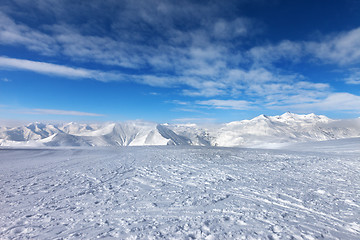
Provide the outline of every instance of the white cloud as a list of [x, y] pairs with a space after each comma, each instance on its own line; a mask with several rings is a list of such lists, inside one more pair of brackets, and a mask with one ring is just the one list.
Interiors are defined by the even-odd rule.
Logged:
[[349, 93], [345, 93], [332, 93], [324, 98], [318, 98], [308, 99], [307, 103], [301, 99], [296, 103], [284, 105], [282, 106], [278, 105], [270, 108], [292, 110], [299, 110], [308, 112], [321, 110], [322, 111], [345, 111], [360, 112], [360, 96], [354, 95]]
[[178, 105], [188, 105], [191, 103], [184, 101], [177, 100], [173, 100], [171, 101], [167, 101], [167, 103], [170, 103]]
[[326, 62], [336, 63], [340, 65], [349, 64], [354, 64], [360, 62], [360, 27], [350, 31], [341, 33], [334, 36], [328, 36], [325, 40], [318, 42], [310, 42], [306, 43], [306, 47], [308, 52], [318, 58]]
[[228, 87], [231, 87], [231, 93], [235, 96], [242, 96], [240, 95], [255, 97], [263, 100], [264, 102], [276, 104], [280, 101], [287, 100], [293, 96], [307, 96], [327, 94], [330, 90], [329, 84], [308, 82], [304, 80], [306, 78], [301, 75], [292, 74], [282, 74], [269, 71], [263, 68], [259, 68], [257, 69], [251, 69], [247, 71], [239, 69], [234, 69], [228, 72], [228, 74], [224, 81]]
[[229, 84], [255, 85], [267, 83], [273, 82], [272, 83], [284, 82], [287, 83], [304, 78], [300, 75], [295, 75], [283, 74], [270, 71], [264, 68], [252, 68], [248, 70], [240, 69], [231, 69], [226, 73], [227, 75], [225, 81]]
[[[122, 11], [124, 19], [111, 19], [114, 32], [125, 33], [119, 37], [115, 34], [105, 36], [99, 35], [91, 35], [91, 29], [68, 24], [43, 26], [36, 30], [13, 20], [4, 14], [2, 15], [8, 23], [7, 31], [15, 33], [20, 37], [6, 39], [8, 36], [3, 36], [3, 44], [7, 44], [6, 40], [10, 40], [9, 43], [27, 46], [39, 44], [37, 48], [31, 49], [45, 54], [50, 52], [66, 56], [75, 61], [88, 61], [140, 70], [147, 69], [144, 75], [123, 74], [115, 72], [107, 72], [41, 62], [3, 57], [0, 57], [0, 67], [26, 70], [44, 74], [60, 76], [71, 78], [88, 78], [103, 81], [134, 81], [151, 86], [170, 87], [180, 87], [184, 95], [196, 97], [200, 96], [207, 97], [244, 94], [244, 89], [259, 83], [269, 82], [290, 81], [291, 76], [271, 73], [263, 68], [250, 69], [234, 68], [240, 61], [246, 61], [240, 52], [234, 50], [234, 44], [227, 40], [251, 35], [258, 30], [253, 30], [254, 21], [246, 18], [224, 19], [220, 17], [217, 22], [203, 20], [204, 14], [199, 18], [198, 11], [204, 11], [214, 18], [212, 10], [219, 13], [216, 7], [202, 6], [196, 11], [188, 6], [194, 3], [187, 3], [181, 11], [173, 4], [169, 2], [160, 4], [148, 5], [145, 1], [138, 4], [149, 6], [143, 8], [135, 7], [134, 3], [127, 2], [124, 4], [134, 7], [133, 9], [143, 9], [138, 13], [132, 13], [122, 7], [115, 4], [118, 11]], [[32, 34], [44, 36], [30, 44], [28, 40], [21, 40], [20, 36], [32, 36]], [[141, 23], [146, 22], [151, 29], [142, 29], [140, 33], [138, 25], [134, 25], [135, 20]], [[177, 24], [185, 19], [189, 21], [188, 29], [180, 29]], [[157, 31], [160, 35], [147, 39], [143, 39], [147, 32]], [[59, 10], [53, 15], [65, 14]], [[165, 21], [156, 14], [164, 15]], [[43, 53], [41, 49], [50, 49]], [[126, 35], [130, 30], [131, 36]], [[193, 18], [199, 20], [194, 22]], [[66, 17], [63, 22], [67, 22]], [[213, 38], [217, 39], [214, 43]]]
[[[87, 62], [96, 62], [101, 64], [119, 66], [127, 68], [133, 68], [144, 67], [152, 53], [152, 48], [142, 47], [128, 41], [128, 43], [107, 37], [86, 35], [80, 34], [77, 30], [67, 26], [53, 26], [53, 37], [62, 49], [60, 53], [76, 61]], [[155, 65], [158, 62], [154, 61]]]
[[[16, 21], [10, 15], [0, 11], [0, 43], [6, 45], [20, 45], [42, 54], [49, 55], [61, 55], [66, 56], [75, 61], [92, 62], [135, 69], [151, 67], [158, 70], [167, 70], [171, 69], [177, 71], [184, 66], [192, 66], [196, 63], [205, 63], [219, 57], [224, 58], [224, 51], [229, 52], [219, 41], [231, 40], [235, 37], [251, 34], [255, 31], [252, 24], [252, 20], [245, 18], [238, 18], [227, 20], [221, 18], [217, 23], [205, 19], [224, 14], [220, 11], [227, 3], [218, 4], [212, 1], [207, 4], [199, 4], [188, 1], [184, 2], [180, 9], [176, 3], [170, 2], [148, 1], [138, 1], [104, 2], [91, 1], [85, 5], [54, 2], [56, 9], [48, 10], [49, 4], [42, 1], [32, 4], [25, 2], [20, 3], [24, 8], [28, 8], [58, 20], [52, 25], [41, 25], [35, 28], [29, 26], [26, 22]], [[71, 15], [74, 11], [79, 18], [89, 18], [88, 24], [77, 25], [71, 21], [75, 18]], [[94, 15], [109, 21], [105, 26], [103, 22], [94, 20]], [[94, 34], [97, 30], [105, 31], [105, 34]], [[215, 43], [211, 43], [214, 36], [220, 40]], [[19, 10], [15, 3], [10, 9]], [[179, 27], [186, 23], [186, 28]], [[31, 15], [28, 11], [21, 13]], [[110, 27], [110, 35], [106, 30]], [[198, 69], [195, 65], [192, 69]]]
[[[200, 97], [245, 99], [250, 97], [257, 99], [265, 105], [272, 107], [293, 105], [300, 101], [309, 104], [330, 101], [331, 88], [328, 84], [312, 83], [302, 75], [282, 71], [274, 67], [278, 61], [287, 60], [296, 62], [306, 58], [317, 59], [324, 63], [347, 64], [355, 64], [360, 62], [360, 28], [327, 37], [316, 41], [306, 42], [284, 40], [272, 45], [256, 46], [248, 50], [242, 48], [242, 40], [256, 33], [255, 21], [247, 18], [236, 18], [225, 16], [220, 7], [228, 3], [219, 4], [214, 1], [204, 5], [187, 0], [180, 9], [173, 1], [145, 1], [121, 1], [109, 3], [95, 0], [87, 5], [68, 5], [52, 0], [56, 7], [49, 9], [49, 1], [38, 1], [36, 5], [26, 1], [22, 2], [24, 8], [35, 8], [42, 13], [54, 16], [55, 23], [34, 28], [26, 22], [16, 21], [11, 18], [11, 11], [0, 13], [0, 45], [19, 45], [41, 54], [52, 55], [76, 62], [85, 62], [98, 63], [113, 68], [136, 70], [144, 75], [125, 74], [118, 72], [108, 72], [42, 62], [4, 57], [0, 57], [0, 68], [23, 70], [75, 79], [87, 78], [102, 81], [132, 81], [152, 86], [180, 88], [179, 92], [187, 96]], [[197, 105], [227, 109], [246, 109], [253, 106], [251, 102], [236, 100], [225, 100], [213, 99], [206, 101], [198, 101]], [[358, 73], [354, 72], [344, 80], [350, 84], [359, 84]], [[71, 14], [75, 10], [80, 19], [90, 19], [81, 25], [74, 24]], [[95, 13], [107, 21], [105, 29], [102, 22], [93, 17]], [[87, 14], [87, 9], [93, 14]]]
[[[93, 29], [103, 29], [100, 23], [95, 21], [93, 26], [71, 24], [70, 17], [63, 9], [74, 10], [56, 3], [58, 10], [50, 10], [60, 20], [57, 24], [40, 26], [35, 29], [2, 13], [2, 22], [3, 34], [0, 38], [0, 44], [21, 45], [42, 54], [50, 54], [69, 57], [72, 61], [89, 62], [94, 62], [106, 65], [117, 66], [139, 70], [144, 69], [150, 70], [149, 75], [156, 71], [156, 77], [142, 77], [144, 82], [148, 82], [151, 85], [165, 85], [163, 80], [158, 77], [167, 74], [177, 77], [207, 77], [211, 76], [218, 77], [225, 68], [227, 64], [240, 61], [239, 55], [230, 50], [232, 43], [212, 42], [214, 28], [217, 23], [210, 21], [205, 21], [204, 16], [209, 15], [212, 19], [214, 12], [221, 15], [218, 4], [200, 5], [187, 1], [180, 10], [175, 3], [167, 2], [155, 2], [151, 4], [147, 1], [140, 1], [135, 4], [130, 1], [122, 3], [113, 3], [111, 6], [121, 13], [122, 19], [117, 19], [118, 15], [114, 16], [107, 16], [107, 12], [98, 12], [111, 22], [112, 34], [97, 35], [91, 34]], [[250, 19], [241, 18], [230, 20], [221, 20], [224, 29], [222, 35], [225, 41], [225, 35], [244, 35], [253, 32]], [[39, 8], [41, 12], [45, 11], [44, 7], [49, 5], [42, 2], [33, 6], [23, 2], [28, 8]], [[190, 24], [189, 29], [182, 29], [178, 23], [184, 23], [184, 21]], [[98, 7], [98, 3], [93, 2], [88, 5], [89, 10]], [[139, 24], [146, 23], [147, 27], [139, 28]], [[78, 12], [81, 16], [88, 17], [85, 12]], [[109, 8], [108, 4], [104, 3], [103, 9]], [[199, 12], [205, 13], [200, 17]], [[76, 4], [75, 8], [82, 8]], [[169, 78], [165, 83], [169, 85]], [[191, 7], [195, 4], [196, 8]]]
[[300, 61], [301, 57], [303, 57], [305, 53], [304, 51], [303, 44], [298, 42], [288, 41], [290, 40], [284, 40], [276, 45], [256, 46], [250, 49], [247, 53], [247, 55], [254, 63], [256, 65], [264, 66], [284, 59], [289, 60], [296, 62]]
[[87, 112], [73, 111], [64, 110], [48, 109], [32, 109], [24, 111], [24, 113], [28, 114], [32, 114], [51, 115], [60, 115], [77, 116], [84, 116], [99, 117], [104, 116], [103, 114], [91, 113]]
[[327, 84], [306, 82], [306, 81], [295, 81], [291, 82], [269, 83], [258, 85], [253, 85], [248, 88], [249, 94], [256, 96], [264, 96], [266, 103], [278, 104], [289, 103], [293, 101], [298, 102], [299, 100], [312, 99], [315, 97], [322, 97], [328, 95], [330, 91], [330, 86]]
[[185, 89], [182, 91], [184, 95], [191, 96], [202, 96], [209, 97], [214, 96], [223, 95], [227, 93], [226, 88], [228, 87], [221, 80], [217, 81], [212, 81], [200, 78], [188, 78], [184, 79], [181, 79], [182, 83], [187, 85], [188, 86], [192, 87], [192, 89]]
[[306, 57], [312, 59], [316, 59], [322, 61], [319, 63], [330, 64], [328, 63], [341, 65], [356, 64], [360, 62], [360, 27], [352, 30], [340, 33], [329, 35], [318, 40], [312, 41], [294, 41], [284, 40], [277, 44], [270, 44], [263, 46], [256, 46], [247, 51], [247, 56], [252, 60], [254, 65], [264, 66], [273, 64], [280, 60], [285, 60], [295, 62], [295, 63], [300, 61]]
[[360, 84], [360, 69], [353, 69], [347, 78], [344, 79], [347, 84]]
[[33, 29], [25, 25], [16, 23], [10, 18], [6, 15], [0, 11], [0, 43], [8, 45], [22, 45], [26, 47], [30, 50], [40, 52], [46, 55], [53, 55], [59, 50], [56, 41], [49, 35]]
[[253, 103], [249, 102], [250, 101], [238, 100], [225, 100], [211, 99], [213, 100], [200, 101], [196, 101], [196, 104], [210, 107], [220, 109], [229, 109], [242, 110], [246, 110], [254, 108]]
[[[142, 84], [153, 86], [168, 87], [187, 86], [187, 88], [182, 90], [183, 95], [193, 96], [210, 97], [230, 95], [234, 97], [241, 96], [249, 96], [256, 97], [268, 105], [273, 106], [284, 104], [290, 104], [292, 100], [295, 102], [299, 99], [311, 99], [315, 96], [322, 96], [329, 91], [329, 85], [324, 84], [301, 81], [302, 76], [274, 74], [265, 69], [252, 69], [247, 71], [239, 69], [233, 69], [228, 72], [223, 72], [224, 77], [217, 79], [205, 79], [198, 76], [193, 78], [189, 77], [164, 76], [158, 77], [150, 75], [126, 75], [65, 66], [48, 63], [4, 57], [0, 57], [0, 67], [5, 68], [24, 70], [45, 74], [59, 76], [76, 79], [77, 78], [87, 78], [105, 82], [110, 81], [135, 81]], [[236, 100], [209, 100], [197, 102], [198, 105], [205, 105], [212, 107], [226, 109], [248, 109], [252, 106], [249, 102]]]
[[107, 81], [115, 81], [124, 80], [124, 75], [115, 73], [92, 70], [81, 68], [77, 68], [66, 66], [49, 63], [43, 62], [33, 61], [21, 59], [10, 58], [8, 57], [0, 56], [0, 68], [7, 69], [25, 70], [43, 74], [59, 76], [70, 78], [88, 78], [106, 82]]
[[213, 26], [213, 36], [218, 39], [228, 39], [233, 40], [234, 38], [248, 36], [246, 35], [254, 33], [254, 31], [249, 31], [252, 29], [256, 29], [253, 25], [253, 21], [247, 18], [236, 18], [235, 20], [231, 21], [227, 21], [223, 19], [221, 19], [217, 20]]
[[255, 82], [258, 83], [270, 82], [271, 81], [276, 80], [273, 74], [265, 69], [263, 68], [260, 68], [256, 69], [251, 69], [248, 71], [246, 71], [242, 69], [233, 69], [228, 72], [226, 81], [231, 84], [232, 83], [240, 83], [247, 84]]
[[225, 95], [226, 93], [226, 91], [220, 89], [214, 88], [203, 88], [205, 89], [200, 89], [192, 90], [186, 89], [182, 91], [183, 94], [187, 96], [196, 97], [211, 97], [221, 95]]
[[65, 66], [42, 62], [38, 62], [34, 61], [19, 59], [4, 57], [0, 57], [0, 66], [4, 68], [17, 69], [31, 71], [40, 73], [45, 74], [55, 75], [68, 77], [79, 78], [92, 78], [92, 73], [88, 70], [78, 68], [74, 68]]

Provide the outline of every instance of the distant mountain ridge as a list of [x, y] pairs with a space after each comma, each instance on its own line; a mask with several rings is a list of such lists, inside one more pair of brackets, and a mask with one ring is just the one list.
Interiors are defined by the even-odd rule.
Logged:
[[160, 145], [185, 145], [234, 147], [238, 146], [249, 147], [274, 147], [278, 145], [296, 142], [320, 141], [345, 138], [360, 137], [360, 119], [342, 120], [334, 120], [322, 115], [311, 114], [301, 115], [288, 112], [278, 116], [271, 116], [261, 115], [250, 120], [244, 120], [210, 126], [204, 126], [193, 124], [160, 124], [138, 121], [118, 123], [87, 124], [74, 122], [63, 124], [32, 123], [25, 126], [13, 127], [0, 127], [0, 146], [137, 146]]

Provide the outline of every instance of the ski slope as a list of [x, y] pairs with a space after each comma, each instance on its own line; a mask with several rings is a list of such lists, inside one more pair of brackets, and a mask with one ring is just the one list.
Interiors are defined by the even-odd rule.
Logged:
[[[114, 239], [360, 239], [360, 156], [356, 149], [359, 138], [342, 143], [343, 149], [339, 152], [321, 151], [321, 148], [311, 148], [311, 143], [307, 148], [293, 146], [292, 150], [275, 150], [209, 147], [179, 146], [153, 146], [105, 148], [1, 148], [0, 153], [0, 239], [93, 239], [97, 238]], [[328, 149], [336, 149], [337, 142], [327, 142]]]

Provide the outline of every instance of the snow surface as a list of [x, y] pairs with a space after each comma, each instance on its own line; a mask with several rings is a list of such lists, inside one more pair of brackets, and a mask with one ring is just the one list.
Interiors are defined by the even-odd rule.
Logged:
[[357, 146], [359, 138], [341, 141], [342, 151], [327, 152], [320, 149], [337, 149], [338, 141], [323, 143], [322, 148], [309, 144], [308, 148], [292, 146], [292, 150], [276, 150], [182, 146], [167, 146], [100, 148], [0, 148], [0, 239], [93, 239], [97, 238], [118, 239], [360, 239], [360, 157]]

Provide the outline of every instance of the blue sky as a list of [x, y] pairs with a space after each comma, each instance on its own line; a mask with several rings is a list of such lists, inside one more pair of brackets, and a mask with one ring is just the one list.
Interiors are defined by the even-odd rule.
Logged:
[[0, 5], [0, 118], [30, 121], [121, 121], [139, 119], [160, 122], [226, 122], [251, 118], [261, 114], [275, 115], [287, 112], [324, 114], [333, 118], [351, 118], [360, 117], [360, 2], [356, 0], [330, 1], [287, 0], [193, 1], [170, 1], [155, 0], [123, 1], [1, 0]]

